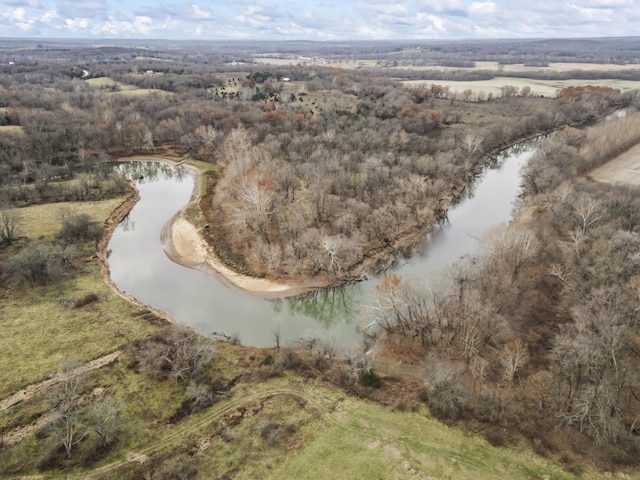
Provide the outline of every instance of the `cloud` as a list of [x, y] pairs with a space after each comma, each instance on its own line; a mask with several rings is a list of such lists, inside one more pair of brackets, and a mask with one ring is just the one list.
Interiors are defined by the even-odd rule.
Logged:
[[42, 8], [39, 0], [0, 0], [0, 5], [15, 6], [21, 7], [36, 8]]
[[212, 18], [213, 14], [210, 10], [202, 9], [196, 5], [192, 5], [193, 12], [192, 14], [192, 18], [197, 19], [208, 19]]
[[472, 14], [486, 15], [493, 14], [497, 10], [496, 3], [488, 1], [490, 2], [474, 2], [469, 6], [468, 11]]
[[580, 6], [586, 8], [592, 8], [597, 9], [602, 8], [606, 9], [613, 8], [634, 7], [634, 2], [630, 0], [589, 0], [578, 2]]
[[84, 0], [80, 1], [70, 0], [59, 0], [56, 4], [56, 10], [62, 17], [74, 19], [75, 18], [87, 18], [90, 22], [98, 19], [104, 19], [108, 17], [109, 11], [109, 7], [105, 0]]
[[83, 36], [185, 38], [315, 39], [319, 40], [390, 39], [549, 37], [636, 35], [640, 21], [640, 0], [569, 0], [558, 2], [543, 0], [428, 0], [332, 0], [289, 2], [277, 0], [0, 0], [1, 36], [23, 36], [40, 34], [44, 36]]

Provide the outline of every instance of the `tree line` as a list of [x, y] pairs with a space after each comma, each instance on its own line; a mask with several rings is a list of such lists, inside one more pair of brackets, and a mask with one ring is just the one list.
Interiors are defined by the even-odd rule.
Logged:
[[364, 319], [369, 331], [386, 339], [386, 348], [412, 350], [424, 356], [427, 400], [433, 412], [450, 419], [472, 418], [486, 424], [486, 436], [493, 444], [503, 444], [514, 430], [528, 439], [536, 450], [564, 461], [569, 468], [577, 468], [581, 454], [602, 466], [637, 464], [640, 441], [638, 413], [640, 406], [640, 361], [638, 320], [640, 259], [640, 206], [637, 187], [595, 183], [584, 175], [640, 140], [637, 112], [626, 117], [581, 130], [569, 127], [548, 137], [524, 171], [524, 193], [514, 222], [491, 232], [484, 241], [484, 248], [472, 262], [457, 264], [445, 277], [431, 284], [390, 274], [379, 285]]

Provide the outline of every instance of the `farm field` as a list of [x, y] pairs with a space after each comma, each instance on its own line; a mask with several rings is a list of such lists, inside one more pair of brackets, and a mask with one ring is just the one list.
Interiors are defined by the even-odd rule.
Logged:
[[11, 134], [19, 133], [23, 133], [23, 127], [21, 126], [15, 125], [2, 125], [4, 126], [0, 126], [0, 134], [6, 133]]
[[490, 93], [494, 96], [500, 96], [502, 87], [509, 85], [521, 89], [528, 86], [531, 90], [530, 95], [550, 97], [555, 97], [560, 90], [568, 87], [589, 85], [615, 88], [623, 92], [640, 88], [640, 81], [608, 80], [536, 80], [523, 77], [496, 77], [490, 80], [474, 81], [425, 80], [416, 80], [404, 81], [403, 84], [407, 86], [427, 85], [436, 84], [449, 87], [450, 91], [461, 93], [465, 90], [469, 89], [475, 92], [483, 92], [486, 96]]
[[133, 85], [129, 85], [106, 77], [99, 77], [86, 80], [86, 83], [95, 87], [110, 90], [112, 91], [108, 92], [112, 94], [131, 95], [133, 96], [155, 94], [162, 95], [173, 95], [173, 93], [157, 89], [149, 89], [139, 88]]
[[612, 160], [590, 172], [589, 176], [595, 180], [601, 182], [617, 184], [640, 185], [640, 145], [636, 145]]

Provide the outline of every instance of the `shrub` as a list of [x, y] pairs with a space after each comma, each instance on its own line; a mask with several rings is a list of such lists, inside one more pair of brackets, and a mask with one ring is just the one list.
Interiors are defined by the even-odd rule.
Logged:
[[83, 239], [94, 240], [98, 238], [101, 234], [101, 229], [97, 222], [92, 221], [88, 214], [78, 214], [69, 210], [64, 210], [61, 214], [61, 229], [58, 234], [57, 238], [69, 243]]
[[82, 298], [75, 301], [74, 306], [75, 308], [79, 308], [98, 301], [99, 297], [94, 293], [91, 293], [87, 294]]
[[15, 255], [9, 258], [4, 268], [4, 272], [7, 276], [15, 278], [19, 280], [25, 281], [31, 285], [42, 285], [58, 279], [62, 276], [65, 271], [70, 269], [75, 252], [71, 247], [64, 248], [58, 245], [51, 245], [40, 242], [32, 242]]

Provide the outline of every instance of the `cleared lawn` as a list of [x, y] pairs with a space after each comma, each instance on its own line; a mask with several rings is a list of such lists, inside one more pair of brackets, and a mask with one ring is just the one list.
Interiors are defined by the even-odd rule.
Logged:
[[633, 147], [612, 160], [590, 172], [589, 176], [597, 181], [606, 183], [619, 184], [640, 185], [640, 144]]

